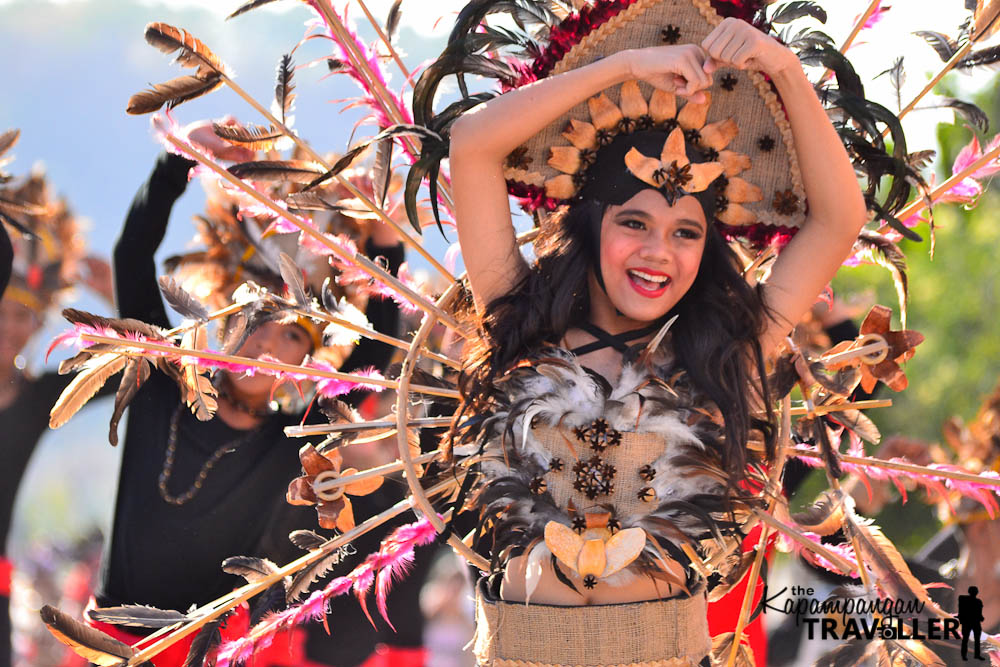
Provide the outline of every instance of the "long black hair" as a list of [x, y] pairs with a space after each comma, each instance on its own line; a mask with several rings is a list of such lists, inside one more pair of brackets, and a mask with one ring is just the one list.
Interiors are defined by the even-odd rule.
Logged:
[[[769, 459], [773, 454], [774, 417], [770, 407], [763, 356], [759, 340], [766, 322], [766, 308], [759, 290], [749, 285], [742, 274], [739, 258], [714, 225], [709, 223], [702, 260], [693, 285], [664, 318], [680, 315], [670, 332], [677, 363], [687, 372], [693, 385], [716, 404], [723, 416], [725, 434], [724, 463], [734, 485], [746, 476], [746, 444], [753, 428], [762, 431]], [[602, 218], [609, 205], [585, 198], [545, 218], [535, 245], [536, 260], [513, 290], [493, 300], [475, 320], [481, 335], [467, 346], [459, 384], [463, 399], [455, 423], [466, 415], [488, 410], [494, 381], [521, 360], [544, 346], [557, 345], [567, 330], [582, 323], [589, 315], [588, 272], [593, 269]], [[765, 410], [766, 419], [753, 418], [753, 410]], [[711, 210], [705, 218], [712, 220]]]

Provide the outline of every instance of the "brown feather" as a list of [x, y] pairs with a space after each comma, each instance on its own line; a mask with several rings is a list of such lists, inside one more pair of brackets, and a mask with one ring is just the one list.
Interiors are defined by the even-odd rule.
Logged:
[[186, 31], [162, 22], [148, 23], [145, 29], [145, 38], [148, 43], [163, 52], [169, 54], [179, 51], [175, 61], [184, 67], [194, 67], [199, 69], [199, 75], [209, 72], [224, 74], [225, 68], [221, 60], [202, 42]]
[[166, 340], [160, 328], [132, 318], [108, 318], [71, 308], [65, 308], [61, 314], [69, 323], [86, 325], [98, 329], [110, 329], [123, 336], [127, 336], [131, 334], [139, 334], [155, 341], [162, 341]]
[[273, 149], [276, 142], [284, 136], [281, 131], [271, 126], [251, 125], [225, 125], [218, 123], [213, 123], [213, 129], [216, 135], [228, 142], [242, 146], [255, 151], [268, 151]]
[[222, 84], [221, 77], [216, 73], [209, 73], [205, 76], [181, 76], [159, 84], [154, 84], [153, 88], [132, 95], [129, 100], [126, 109], [127, 114], [139, 115], [156, 111], [166, 104], [168, 108], [173, 108], [182, 103], [201, 96], [213, 91]]
[[141, 387], [151, 375], [151, 367], [149, 361], [143, 358], [133, 358], [128, 361], [124, 370], [122, 378], [115, 396], [114, 409], [109, 426], [109, 441], [112, 446], [118, 446], [118, 425], [125, 409], [133, 399]]
[[[216, 399], [217, 391], [207, 376], [202, 375], [197, 364], [192, 363], [183, 365], [182, 381], [186, 391], [185, 402], [200, 421], [207, 421], [211, 419], [218, 407]], [[186, 333], [182, 341], [182, 348], [201, 350], [206, 346], [206, 336], [204, 327], [198, 326]]]
[[841, 528], [844, 517], [844, 506], [834, 491], [825, 491], [815, 503], [803, 512], [791, 516], [798, 530], [810, 532], [822, 536], [827, 536], [831, 535]]
[[874, 584], [887, 595], [898, 600], [918, 600], [924, 603], [925, 614], [942, 618], [951, 616], [930, 599], [923, 584], [912, 574], [903, 557], [892, 543], [876, 525], [864, 523], [849, 514], [844, 524], [844, 530], [856, 545], [859, 557], [873, 573]]
[[51, 606], [45, 605], [40, 610], [40, 616], [51, 634], [59, 641], [90, 662], [101, 667], [112, 667], [120, 665], [135, 655], [134, 649], [126, 644], [78, 621]]
[[0, 155], [2, 155], [12, 147], [15, 145], [19, 138], [20, 134], [20, 129], [10, 129], [0, 134]]
[[0, 211], [9, 215], [42, 215], [47, 211], [44, 207], [22, 202], [16, 201], [0, 196]]
[[287, 161], [258, 161], [235, 164], [228, 169], [236, 178], [266, 181], [288, 181], [298, 183], [310, 183], [318, 176], [322, 175], [327, 172], [322, 166], [314, 162], [302, 160], [291, 160]]
[[115, 374], [122, 370], [128, 361], [127, 357], [109, 352], [96, 357], [87, 364], [87, 369], [78, 374], [70, 383], [62, 393], [51, 410], [49, 424], [50, 428], [58, 428], [67, 422], [86, 402], [90, 400], [105, 383]]
[[[733, 648], [735, 632], [728, 632], [717, 635], [712, 638], [712, 664], [722, 664], [729, 665], [728, 660]], [[741, 640], [733, 667], [755, 667], [754, 656], [752, 650], [747, 642]]]
[[976, 4], [976, 8], [972, 18], [973, 23], [972, 38], [976, 41], [980, 41], [990, 36], [1000, 27], [1000, 1], [996, 0], [977, 0]]

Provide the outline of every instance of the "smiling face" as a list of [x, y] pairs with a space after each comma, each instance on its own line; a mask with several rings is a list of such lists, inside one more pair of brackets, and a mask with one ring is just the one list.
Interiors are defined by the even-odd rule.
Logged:
[[611, 206], [605, 211], [601, 225], [600, 248], [601, 273], [605, 290], [600, 289], [593, 271], [590, 276], [591, 320], [610, 331], [634, 328], [655, 321], [671, 310], [691, 287], [697, 275], [705, 246], [707, 222], [699, 201], [691, 196], [680, 197], [671, 207], [658, 191], [646, 188], [619, 206]]

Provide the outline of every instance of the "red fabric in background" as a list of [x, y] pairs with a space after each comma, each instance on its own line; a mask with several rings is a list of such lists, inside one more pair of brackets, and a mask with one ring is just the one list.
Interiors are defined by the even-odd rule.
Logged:
[[[748, 575], [741, 582], [722, 598], [708, 604], [708, 623], [710, 635], [714, 637], [719, 634], [735, 631], [743, 600], [749, 581]], [[755, 664], [759, 666], [767, 666], [767, 638], [764, 623], [764, 615], [760, 614], [744, 631], [754, 654]], [[743, 541], [742, 548], [744, 552], [753, 550], [760, 538], [761, 527], [757, 525]], [[764, 585], [763, 581], [758, 577], [753, 602], [754, 606], [760, 599]], [[768, 543], [767, 556], [770, 560], [773, 546], [773, 537]], [[751, 605], [751, 612], [755, 608]]]
[[[247, 663], [248, 667], [299, 667], [307, 664], [304, 651], [305, 633], [299, 627], [276, 635], [271, 645], [257, 652], [252, 660]], [[87, 612], [97, 606], [92, 597], [83, 617], [89, 625], [113, 637], [138, 649], [147, 647], [153, 643], [146, 637], [129, 633], [118, 626], [92, 620]], [[192, 642], [197, 633], [194, 633], [174, 644], [151, 659], [154, 667], [182, 667], [189, 651]], [[249, 629], [249, 614], [246, 605], [241, 605], [225, 623], [225, 627], [221, 631], [222, 641], [231, 641], [246, 635]]]
[[11, 587], [13, 571], [13, 565], [11, 561], [3, 557], [0, 557], [0, 596], [9, 598], [11, 595]]

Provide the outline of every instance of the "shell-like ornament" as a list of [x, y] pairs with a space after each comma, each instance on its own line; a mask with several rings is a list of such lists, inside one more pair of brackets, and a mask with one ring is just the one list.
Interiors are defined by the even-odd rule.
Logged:
[[620, 110], [626, 118], [637, 119], [649, 112], [648, 105], [642, 94], [637, 81], [631, 80], [623, 83], [621, 87], [621, 93]]
[[760, 188], [739, 177], [734, 176], [729, 179], [725, 192], [725, 196], [732, 202], [757, 202], [763, 200], [763, 194]]
[[603, 92], [599, 95], [588, 99], [588, 106], [593, 124], [598, 131], [603, 130], [616, 130], [623, 116], [621, 110]]
[[682, 107], [677, 117], [677, 120], [680, 127], [686, 130], [696, 129], [701, 130], [704, 126], [707, 119], [707, 115], [711, 104], [711, 94], [704, 91], [705, 101], [701, 103], [697, 103], [689, 102]]
[[738, 134], [738, 127], [736, 123], [732, 118], [711, 123], [700, 129], [701, 145], [704, 147], [713, 149], [717, 151], [721, 151], [727, 147]]
[[655, 123], [659, 124], [669, 120], [674, 119], [677, 114], [676, 94], [659, 89], [656, 89], [652, 94], [648, 104], [649, 108], [649, 113]]

